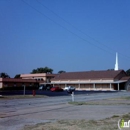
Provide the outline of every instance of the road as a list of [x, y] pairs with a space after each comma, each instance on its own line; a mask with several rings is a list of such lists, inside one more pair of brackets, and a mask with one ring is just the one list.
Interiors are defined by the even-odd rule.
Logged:
[[[4, 108], [6, 105], [6, 108], [10, 108], [11, 106], [15, 107], [19, 108], [17, 107], [21, 108], [22, 106], [26, 107], [26, 105], [30, 104], [28, 105], [34, 104], [39, 106], [41, 104], [46, 106], [47, 105], [54, 105], [62, 103], [62, 104], [64, 103], [68, 103], [66, 102], [72, 101], [72, 97], [71, 94], [69, 94], [65, 92], [66, 96], [63, 96], [62, 94], [62, 98], [60, 97], [59, 96], [63, 92], [48, 92], [46, 95], [50, 95], [50, 93], [53, 94], [50, 96], [54, 95], [54, 97], [42, 98], [26, 99], [22, 99], [6, 100], [0, 101], [0, 106], [3, 106], [4, 103]], [[102, 99], [106, 99], [110, 97], [110, 95], [113, 97], [123, 96], [125, 95], [129, 95], [129, 93], [126, 94], [125, 92], [116, 92], [116, 93], [111, 92], [105, 93], [107, 92], [102, 93], [94, 92], [90, 92], [88, 93], [84, 93], [86, 94], [81, 93], [81, 94], [79, 93], [74, 95], [75, 102], [76, 101], [86, 101], [95, 100]], [[58, 96], [56, 96], [57, 94]]]
[[[44, 90], [36, 90], [36, 95], [40, 95], [53, 96], [68, 96], [69, 95], [66, 91], [58, 92], [44, 91], [46, 90], [42, 91]], [[75, 95], [83, 94], [87, 94], [100, 93], [115, 93], [118, 91], [75, 91]], [[19, 90], [15, 91], [14, 90], [10, 91], [0, 91], [0, 95], [8, 95], [6, 96], [11, 95], [23, 95], [24, 91], [23, 93], [23, 90]], [[32, 95], [32, 90], [26, 90], [25, 93], [27, 95]]]
[[[100, 106], [96, 107], [92, 106], [77, 106], [69, 105], [68, 102], [72, 100], [71, 95], [67, 95], [69, 96], [58, 96], [43, 98], [23, 99], [4, 100], [0, 100], [0, 129], [3, 130], [19, 130], [25, 125], [39, 123], [43, 122], [54, 121], [58, 119], [94, 119], [102, 119], [110, 116], [116, 113], [117, 114], [127, 113], [130, 109], [130, 106], [120, 106], [120, 108], [117, 106]], [[105, 93], [81, 94], [75, 95], [75, 101], [84, 101], [99, 100], [111, 98], [121, 97], [126, 96], [130, 96], [130, 92], [118, 92], [114, 93]], [[106, 112], [107, 109], [107, 114]], [[90, 116], [85, 116], [88, 115]]]

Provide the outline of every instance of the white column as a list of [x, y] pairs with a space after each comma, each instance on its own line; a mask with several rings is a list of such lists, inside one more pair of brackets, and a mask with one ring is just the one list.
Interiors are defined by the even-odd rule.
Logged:
[[119, 90], [119, 82], [118, 84], [118, 92]]
[[112, 90], [111, 83], [110, 84], [110, 90]]
[[79, 90], [80, 88], [80, 82], [79, 84]]
[[93, 87], [94, 91], [96, 89], [95, 84], [94, 82]]

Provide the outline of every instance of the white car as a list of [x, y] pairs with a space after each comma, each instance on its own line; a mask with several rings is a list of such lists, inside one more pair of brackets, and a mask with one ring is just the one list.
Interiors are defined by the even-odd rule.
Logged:
[[75, 87], [71, 86], [67, 86], [63, 89], [66, 91], [75, 91]]

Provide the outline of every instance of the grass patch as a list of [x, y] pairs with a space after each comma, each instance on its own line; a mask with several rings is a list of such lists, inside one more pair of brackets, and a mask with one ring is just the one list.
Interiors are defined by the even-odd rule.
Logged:
[[106, 104], [102, 104], [94, 102], [82, 102], [78, 101], [80, 102], [68, 102], [68, 104], [75, 105], [104, 105]]
[[87, 105], [87, 103], [85, 102], [68, 102], [68, 104], [77, 105]]
[[32, 126], [28, 127], [24, 127], [24, 129], [22, 130], [118, 130], [118, 120], [123, 118], [124, 119], [128, 118], [129, 116], [130, 118], [130, 113], [126, 114], [121, 116], [122, 115], [113, 115], [112, 117], [104, 119], [105, 120], [88, 120], [90, 121], [84, 120], [61, 120], [54, 122], [46, 123], [42, 123]]
[[130, 96], [126, 96], [128, 97], [124, 97], [114, 98], [106, 99], [109, 100], [130, 100]]
[[126, 97], [123, 97], [123, 99], [130, 100], [130, 96]]
[[113, 115], [112, 118], [116, 118], [120, 116], [119, 115]]
[[130, 113], [128, 114], [126, 114], [121, 117], [126, 120], [130, 120]]
[[[114, 105], [109, 103], [109, 104], [107, 103], [107, 104], [106, 103], [98, 103], [98, 102], [68, 102], [68, 104], [71, 104], [71, 105]], [[115, 105], [115, 104], [114, 104]]]
[[122, 99], [111, 99], [113, 100], [109, 99], [96, 101], [90, 101], [84, 102], [80, 101], [68, 102], [68, 104], [73, 105], [130, 105], [130, 104], [129, 100], [126, 100], [130, 98], [128, 97], [124, 98], [126, 99], [120, 98]]
[[0, 100], [7, 99], [26, 99], [30, 98], [28, 99], [33, 98], [44, 98], [48, 96], [42, 95], [34, 95], [36, 96], [30, 95], [14, 95], [12, 96], [0, 96]]

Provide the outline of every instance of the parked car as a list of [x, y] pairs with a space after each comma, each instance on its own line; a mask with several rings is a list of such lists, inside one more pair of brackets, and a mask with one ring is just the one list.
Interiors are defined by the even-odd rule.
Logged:
[[50, 89], [52, 92], [57, 91], [63, 91], [63, 89], [59, 87], [53, 87]]
[[64, 89], [65, 91], [70, 92], [75, 91], [75, 87], [71, 86], [66, 86]]
[[39, 90], [50, 90], [53, 86], [49, 84], [44, 85], [46, 84], [42, 84], [39, 86]]
[[51, 89], [53, 86], [49, 84], [46, 84], [46, 90], [51, 90]]
[[46, 90], [48, 88], [44, 85], [40, 85], [39, 88], [39, 90]]

